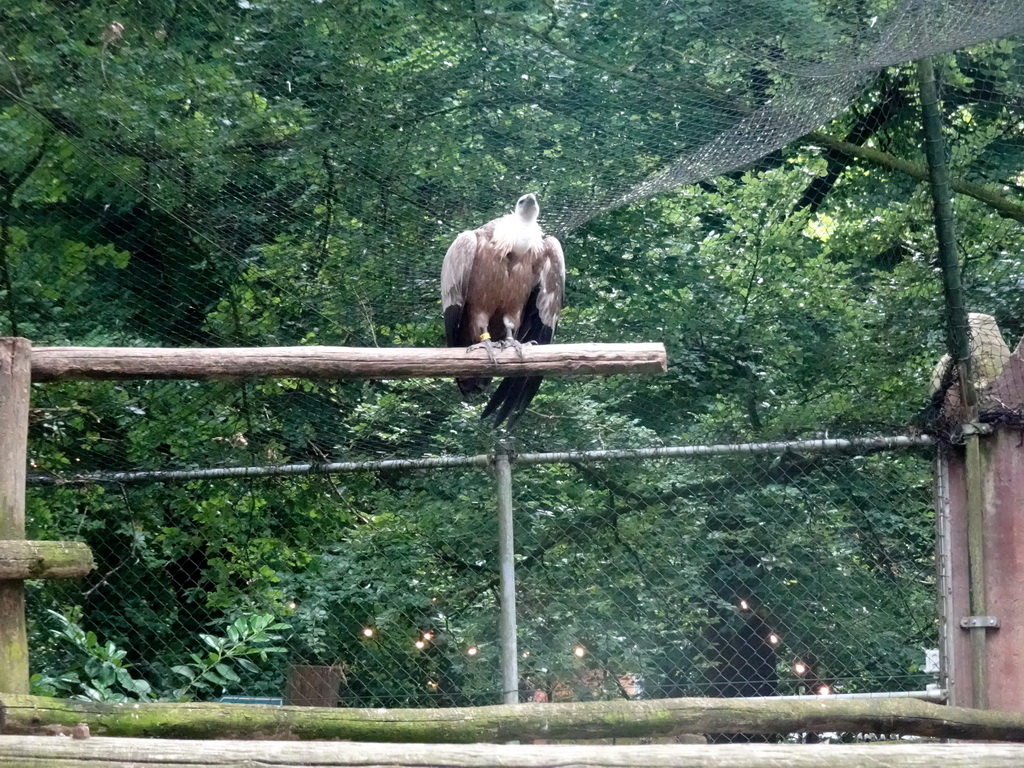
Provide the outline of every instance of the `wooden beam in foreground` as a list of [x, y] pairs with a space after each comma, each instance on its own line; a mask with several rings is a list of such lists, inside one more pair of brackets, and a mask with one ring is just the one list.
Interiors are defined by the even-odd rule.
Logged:
[[87, 575], [93, 568], [94, 563], [91, 550], [85, 543], [74, 541], [60, 541], [0, 540], [0, 580], [53, 579], [77, 578]]
[[611, 344], [527, 345], [520, 354], [514, 349], [496, 350], [496, 363], [492, 363], [483, 349], [468, 351], [464, 348], [368, 348], [312, 346], [236, 348], [33, 347], [31, 355], [32, 382], [79, 380], [150, 379], [219, 379], [269, 377], [291, 377], [315, 379], [385, 379], [431, 377], [520, 376], [576, 376], [626, 374], [661, 374], [668, 368], [663, 343]]
[[24, 695], [0, 694], [6, 718], [6, 733], [31, 734], [43, 726], [87, 724], [93, 735], [198, 739], [287, 739], [346, 740], [366, 742], [451, 743], [507, 742], [512, 740], [634, 738], [680, 734], [836, 732], [895, 734], [945, 738], [1024, 742], [1024, 714], [948, 707], [912, 699], [849, 700], [815, 696], [792, 699], [726, 699], [692, 698], [653, 700], [504, 705], [466, 708], [406, 709], [248, 706], [218, 703], [100, 703], [63, 700]]
[[578, 746], [574, 745], [462, 745], [388, 744], [208, 741], [96, 738], [85, 739], [0, 736], [0, 764], [68, 768], [143, 768], [236, 768], [240, 766], [259, 766], [263, 768], [491, 768], [546, 768], [550, 766], [586, 766], [594, 768], [875, 768], [886, 766], [912, 766], [952, 768], [1018, 768], [1024, 764], [1024, 745], [989, 744], [912, 744], [807, 745], [779, 744]]

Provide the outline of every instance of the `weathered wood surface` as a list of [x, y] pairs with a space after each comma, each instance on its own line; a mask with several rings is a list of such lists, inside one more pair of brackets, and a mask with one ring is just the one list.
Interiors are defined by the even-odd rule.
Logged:
[[518, 376], [556, 375], [561, 376], [662, 373], [666, 371], [666, 352], [662, 343], [634, 344], [586, 344], [526, 346], [521, 355], [513, 349], [495, 350], [497, 363], [492, 363], [483, 349], [468, 351], [464, 348], [367, 348], [312, 346], [237, 348], [210, 348], [35, 347], [31, 352], [32, 381], [37, 382], [68, 380], [137, 379], [211, 379], [269, 377], [296, 377], [318, 379], [387, 379], [425, 377]]
[[94, 568], [92, 552], [84, 542], [62, 541], [0, 540], [0, 580], [49, 579], [78, 578], [86, 575]]
[[[25, 534], [25, 488], [26, 478], [31, 346], [27, 340], [19, 338], [0, 338], [0, 540], [23, 539]], [[29, 689], [29, 666], [26, 630], [23, 583], [19, 580], [0, 580], [0, 692], [27, 693]]]
[[209, 703], [108, 704], [0, 694], [8, 725], [21, 734], [43, 725], [87, 723], [93, 735], [203, 739], [339, 739], [374, 742], [467, 743], [574, 739], [631, 738], [689, 733], [776, 733], [837, 731], [1024, 742], [1024, 714], [956, 708], [910, 699], [843, 700], [809, 696], [805, 699], [687, 699], [508, 705], [470, 708], [422, 709], [365, 709], [251, 706]]
[[805, 768], [874, 768], [918, 766], [930, 768], [1020, 768], [1024, 763], [1024, 745], [913, 744], [809, 745], [651, 745], [635, 746], [517, 745], [422, 745], [217, 741], [207, 742], [141, 739], [93, 738], [81, 741], [58, 737], [0, 736], [0, 764], [31, 768], [207, 768], [283, 768], [302, 766], [349, 768], [541, 768], [549, 766], [593, 766], [597, 768]]

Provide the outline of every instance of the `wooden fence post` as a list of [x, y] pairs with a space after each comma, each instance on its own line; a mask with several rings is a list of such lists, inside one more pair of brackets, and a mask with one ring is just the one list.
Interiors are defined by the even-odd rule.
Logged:
[[939, 533], [948, 539], [942, 569], [948, 580], [942, 596], [948, 641], [943, 650], [950, 704], [1024, 713], [1024, 623], [1020, 619], [1024, 604], [1024, 475], [1024, 339], [1010, 355], [991, 316], [971, 315], [971, 354], [978, 396], [976, 414], [970, 414], [956, 388], [949, 391], [943, 413], [950, 423], [960, 423], [965, 445], [948, 445], [942, 450], [940, 472], [944, 488], [940, 496], [939, 518], [946, 528]]
[[[26, 475], [31, 346], [28, 340], [20, 338], [0, 338], [0, 541], [25, 539], [25, 487]], [[19, 579], [0, 580], [0, 693], [29, 693], [29, 669], [23, 582]]]

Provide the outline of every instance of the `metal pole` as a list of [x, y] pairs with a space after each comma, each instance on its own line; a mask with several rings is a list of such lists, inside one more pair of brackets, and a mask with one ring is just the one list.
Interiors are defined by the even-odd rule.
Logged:
[[960, 381], [966, 407], [973, 408], [975, 401], [970, 373], [970, 332], [959, 261], [957, 255], [951, 185], [938, 101], [938, 92], [932, 59], [926, 58], [917, 62], [924, 143], [928, 166], [939, 263], [942, 272], [946, 311], [948, 350], [955, 365], [959, 367]]
[[[101, 471], [62, 476], [52, 475], [29, 475], [26, 482], [32, 486], [51, 486], [112, 483], [116, 484], [314, 475], [325, 475], [392, 470], [414, 470], [488, 466], [494, 462], [491, 453], [465, 456], [459, 455], [413, 459], [400, 459], [237, 467], [179, 470]], [[788, 451], [892, 450], [897, 448], [934, 445], [934, 440], [929, 435], [912, 435], [845, 439], [819, 439], [757, 443], [690, 446], [672, 446], [644, 449], [599, 450], [518, 454], [515, 462], [520, 465], [568, 463], [619, 460], [666, 459], [745, 453], [782, 453]]]
[[494, 469], [498, 506], [499, 540], [498, 544], [500, 583], [500, 617], [499, 630], [500, 636], [503, 704], [518, 704], [518, 665], [515, 576], [514, 567], [514, 529], [511, 472], [511, 462], [508, 450], [500, 446], [494, 455]]

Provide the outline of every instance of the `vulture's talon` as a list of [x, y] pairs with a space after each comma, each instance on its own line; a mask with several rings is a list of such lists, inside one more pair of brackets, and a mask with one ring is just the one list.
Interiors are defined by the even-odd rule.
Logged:
[[535, 346], [539, 343], [535, 340], [530, 340], [525, 342], [514, 341], [514, 345], [517, 351], [519, 358], [521, 362], [525, 362], [524, 347], [529, 346]]
[[497, 364], [498, 362], [494, 352], [494, 343], [489, 339], [488, 339], [466, 347], [467, 352], [474, 351], [481, 348], [485, 349], [489, 360], [493, 364]]
[[504, 349], [510, 348], [510, 347], [515, 349], [521, 361], [524, 359], [522, 349], [523, 344], [513, 337], [507, 337], [498, 343], [499, 348]]

